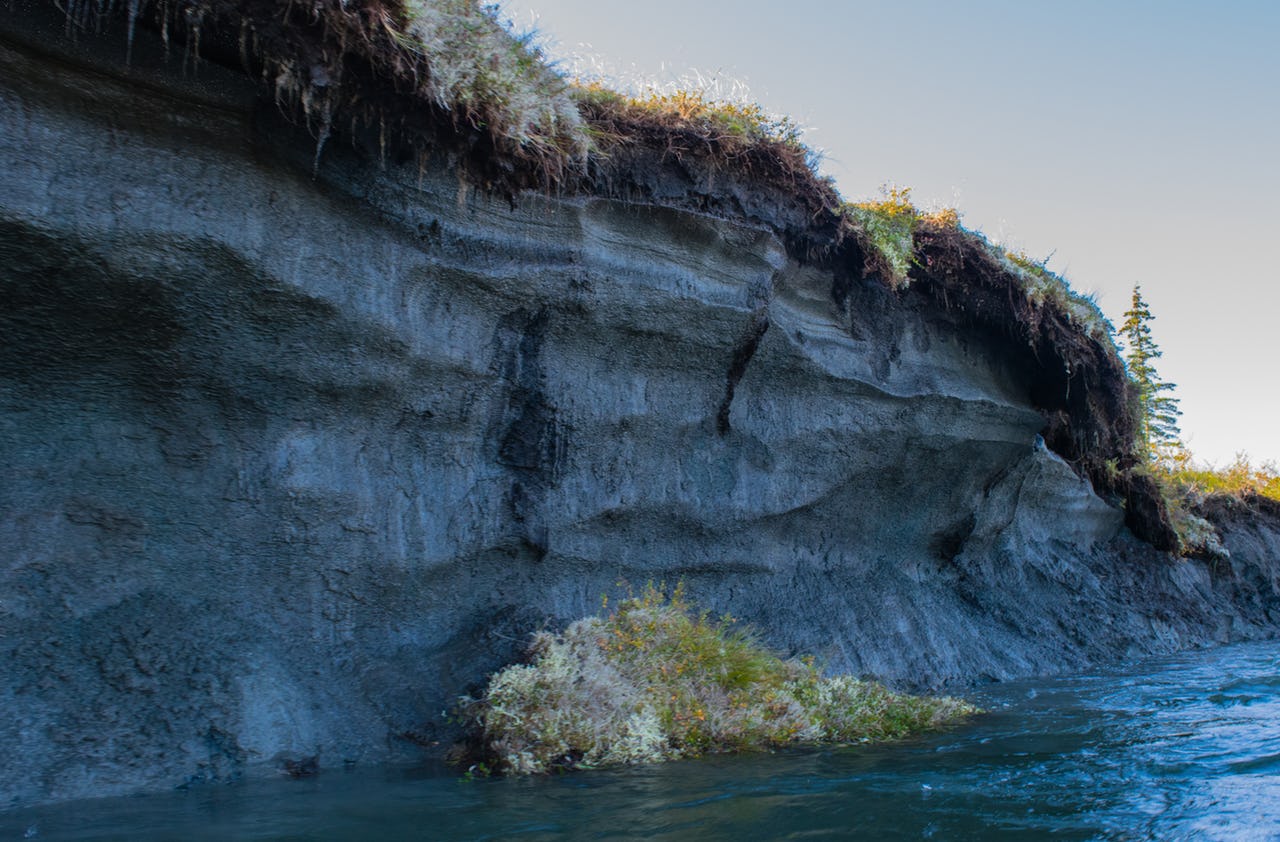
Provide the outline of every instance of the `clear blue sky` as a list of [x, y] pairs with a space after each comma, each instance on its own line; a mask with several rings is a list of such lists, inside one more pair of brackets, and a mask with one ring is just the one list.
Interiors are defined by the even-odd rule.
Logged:
[[1049, 263], [1079, 290], [1096, 293], [1104, 312], [1118, 325], [1137, 281], [1154, 312], [1153, 332], [1164, 353], [1158, 372], [1178, 387], [1184, 437], [1199, 458], [1222, 464], [1243, 449], [1256, 459], [1280, 460], [1280, 380], [1274, 367], [1280, 306], [1280, 37], [1280, 0], [1053, 2], [1022, 0], [867, 2], [844, 0], [507, 0], [502, 7], [520, 28], [536, 24], [551, 55], [593, 54], [618, 78], [664, 81], [693, 72], [747, 83], [754, 100], [809, 127], [805, 140], [827, 152], [823, 167], [848, 199], [872, 196], [885, 181], [912, 187], [918, 205], [956, 205], [966, 226]]

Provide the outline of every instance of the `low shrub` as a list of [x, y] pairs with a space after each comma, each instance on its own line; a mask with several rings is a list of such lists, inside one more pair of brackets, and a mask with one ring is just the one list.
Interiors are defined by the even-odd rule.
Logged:
[[1169, 511], [1172, 525], [1177, 535], [1179, 555], [1218, 561], [1228, 559], [1230, 555], [1216, 526], [1202, 515], [1208, 503], [1215, 498], [1225, 498], [1250, 505], [1260, 498], [1280, 503], [1280, 471], [1274, 463], [1266, 462], [1256, 467], [1245, 453], [1238, 453], [1232, 463], [1223, 468], [1196, 462], [1188, 451], [1178, 443], [1165, 449], [1160, 459], [1141, 469], [1150, 473], [1156, 480]]
[[897, 738], [970, 715], [977, 709], [958, 699], [917, 697], [895, 693], [876, 683], [845, 676], [823, 677], [811, 659], [780, 659], [728, 616], [715, 619], [692, 610], [679, 586], [669, 595], [650, 585], [641, 596], [624, 600], [610, 615], [577, 620], [562, 634], [535, 634], [530, 663], [508, 667], [493, 676], [481, 698], [463, 700], [464, 712], [476, 731], [483, 761], [494, 771], [521, 774], [546, 772], [554, 769], [613, 766], [696, 756], [708, 752], [764, 748], [795, 743], [851, 742]]
[[1245, 453], [1238, 453], [1232, 463], [1223, 468], [1193, 463], [1188, 459], [1173, 465], [1169, 471], [1171, 479], [1186, 490], [1204, 495], [1215, 494], [1225, 494], [1237, 497], [1260, 496], [1280, 502], [1280, 467], [1268, 461], [1256, 467]]

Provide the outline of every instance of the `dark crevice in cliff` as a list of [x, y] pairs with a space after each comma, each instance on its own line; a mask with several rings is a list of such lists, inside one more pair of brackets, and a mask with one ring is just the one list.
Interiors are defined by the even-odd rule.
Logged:
[[966, 544], [976, 528], [977, 521], [974, 513], [970, 512], [948, 528], [935, 534], [930, 542], [930, 549], [940, 561], [951, 562], [964, 550]]
[[507, 384], [507, 398], [498, 424], [496, 460], [512, 474], [507, 500], [508, 509], [519, 538], [540, 559], [548, 552], [549, 536], [541, 508], [548, 489], [555, 483], [565, 455], [565, 437], [558, 420], [558, 412], [547, 393], [545, 368], [542, 356], [550, 317], [546, 307], [534, 312], [520, 310], [508, 315], [500, 327], [499, 343], [503, 381]]
[[140, 273], [120, 273], [89, 245], [63, 239], [20, 223], [0, 218], [0, 331], [6, 339], [0, 347], [0, 377], [42, 388], [51, 383], [97, 376], [106, 371], [153, 394], [169, 394], [179, 385], [181, 377], [175, 349], [188, 331], [176, 316], [173, 299], [177, 294], [162, 277]]
[[717, 412], [716, 428], [720, 436], [727, 435], [731, 429], [730, 414], [735, 391], [770, 324], [770, 320], [767, 306], [763, 306], [753, 312], [747, 329], [736, 345], [726, 377], [725, 393]]

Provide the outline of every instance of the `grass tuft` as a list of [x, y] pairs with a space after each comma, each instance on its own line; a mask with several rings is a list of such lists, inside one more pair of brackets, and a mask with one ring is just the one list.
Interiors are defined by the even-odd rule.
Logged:
[[641, 596], [622, 601], [610, 615], [579, 620], [558, 636], [542, 632], [534, 637], [530, 663], [508, 667], [493, 676], [481, 698], [463, 700], [464, 712], [478, 732], [484, 760], [493, 770], [520, 775], [560, 769], [624, 765], [690, 757], [709, 752], [765, 748], [796, 743], [852, 742], [898, 738], [973, 714], [977, 709], [958, 699], [917, 697], [895, 693], [878, 684], [845, 676], [823, 677], [811, 660], [782, 659], [772, 654], [729, 616], [713, 618], [690, 607], [680, 586], [669, 595], [650, 585]]
[[842, 205], [843, 215], [852, 222], [856, 232], [861, 232], [871, 264], [867, 270], [883, 275], [893, 289], [905, 288], [908, 284], [908, 273], [915, 262], [914, 233], [921, 220], [921, 215], [910, 199], [911, 188], [888, 185], [882, 186], [882, 199]]
[[853, 227], [854, 235], [860, 239], [868, 256], [867, 272], [881, 275], [893, 289], [904, 289], [910, 284], [908, 274], [913, 266], [917, 265], [915, 237], [917, 230], [926, 228], [937, 231], [960, 230], [960, 214], [955, 208], [944, 208], [931, 212], [921, 212], [911, 200], [911, 188], [887, 184], [881, 187], [882, 195], [880, 199], [843, 204], [839, 212]]
[[392, 31], [400, 46], [421, 59], [429, 71], [420, 78], [418, 94], [454, 114], [476, 129], [484, 128], [494, 136], [541, 154], [562, 153], [581, 154], [586, 152], [587, 135], [567, 84], [546, 62], [530, 34], [515, 35], [499, 22], [496, 6], [479, 4], [476, 0], [401, 0], [404, 24]]
[[771, 114], [758, 104], [741, 98], [723, 97], [704, 89], [647, 86], [637, 92], [618, 90], [598, 80], [575, 82], [571, 90], [592, 142], [593, 161], [608, 170], [610, 161], [630, 162], [635, 151], [646, 150], [662, 162], [673, 162], [703, 185], [702, 189], [714, 192], [720, 174], [749, 180], [762, 188], [776, 190], [809, 209], [807, 213], [820, 217], [837, 203], [833, 187], [816, 173], [820, 156], [801, 141], [802, 128], [788, 117]]
[[611, 111], [618, 115], [625, 115], [631, 119], [663, 124], [669, 130], [695, 132], [720, 143], [775, 143], [801, 148], [801, 127], [788, 117], [771, 114], [755, 103], [718, 99], [707, 93], [696, 89], [678, 89], [667, 91], [651, 88], [635, 95], [612, 89], [600, 81], [575, 82], [572, 91], [574, 96], [586, 109], [597, 112]]

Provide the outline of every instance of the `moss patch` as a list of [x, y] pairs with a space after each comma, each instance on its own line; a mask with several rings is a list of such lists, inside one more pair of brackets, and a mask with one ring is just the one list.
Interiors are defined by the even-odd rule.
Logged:
[[463, 704], [476, 733], [476, 754], [491, 770], [522, 775], [558, 769], [623, 765], [697, 756], [709, 752], [755, 749], [802, 743], [845, 743], [896, 738], [958, 720], [977, 711], [958, 699], [917, 697], [892, 692], [881, 685], [844, 676], [824, 677], [810, 660], [783, 659], [771, 654], [729, 617], [715, 619], [691, 609], [679, 587], [668, 597], [652, 586], [641, 597], [625, 600], [609, 615], [578, 620], [562, 634], [536, 634], [529, 664], [511, 666], [494, 675], [481, 698]]

